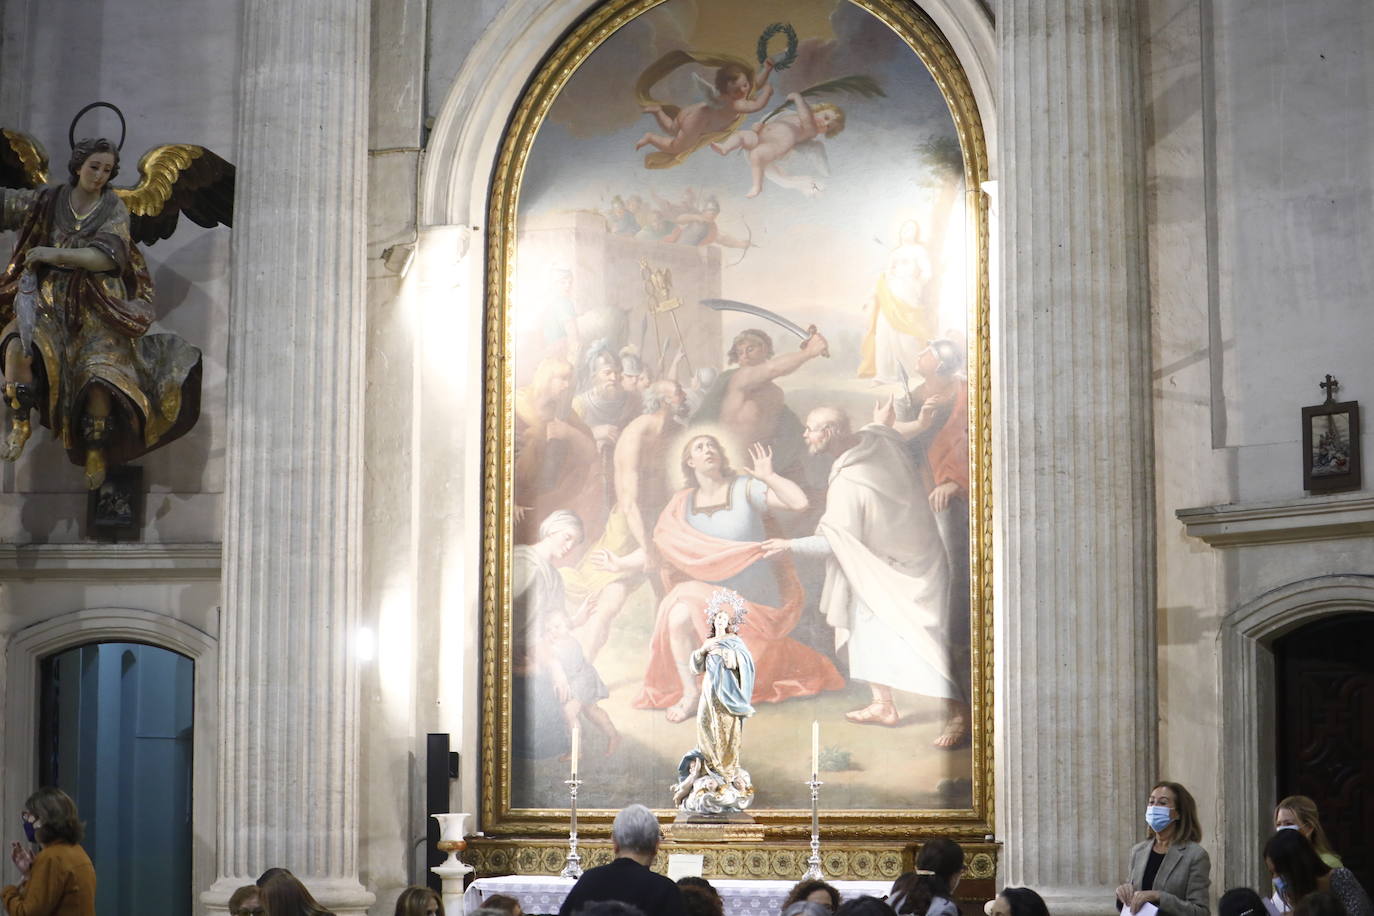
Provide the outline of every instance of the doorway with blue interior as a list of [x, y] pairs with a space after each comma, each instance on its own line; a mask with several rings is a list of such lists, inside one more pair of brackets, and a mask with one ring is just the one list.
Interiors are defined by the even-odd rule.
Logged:
[[41, 785], [59, 785], [75, 800], [86, 829], [85, 847], [95, 865], [97, 877], [97, 911], [104, 916], [125, 916], [153, 912], [175, 916], [192, 914], [192, 758], [194, 662], [175, 652], [146, 644], [106, 642], [77, 646], [42, 660], [38, 768]]

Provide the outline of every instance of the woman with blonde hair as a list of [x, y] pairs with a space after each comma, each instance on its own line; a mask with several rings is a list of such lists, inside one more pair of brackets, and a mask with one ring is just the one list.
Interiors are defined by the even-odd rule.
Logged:
[[36, 855], [18, 841], [12, 844], [11, 858], [22, 876], [19, 884], [5, 887], [0, 893], [9, 916], [95, 916], [96, 874], [90, 859], [80, 844], [84, 836], [84, 826], [78, 818], [75, 802], [63, 791], [55, 787], [42, 787], [25, 801], [22, 819], [28, 840], [41, 846]]
[[1275, 830], [1295, 829], [1307, 838], [1323, 863], [1332, 868], [1340, 868], [1343, 864], [1341, 859], [1332, 849], [1319, 820], [1317, 804], [1310, 798], [1302, 795], [1291, 795], [1278, 802], [1275, 812]]

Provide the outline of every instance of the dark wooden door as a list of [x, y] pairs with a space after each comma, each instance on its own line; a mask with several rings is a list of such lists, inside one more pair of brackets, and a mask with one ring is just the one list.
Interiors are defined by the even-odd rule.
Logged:
[[1335, 616], [1311, 623], [1275, 641], [1279, 720], [1277, 730], [1278, 798], [1296, 794], [1309, 796], [1317, 803], [1321, 821], [1333, 847], [1367, 890], [1374, 886], [1374, 773], [1374, 613]]

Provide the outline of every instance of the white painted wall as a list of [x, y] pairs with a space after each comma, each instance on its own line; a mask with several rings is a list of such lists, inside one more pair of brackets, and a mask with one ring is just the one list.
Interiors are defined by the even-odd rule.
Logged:
[[[1265, 593], [1313, 577], [1374, 572], [1374, 541], [1365, 537], [1214, 548], [1187, 534], [1174, 513], [1188, 507], [1298, 500], [1297, 514], [1321, 508], [1302, 492], [1300, 408], [1323, 399], [1317, 384], [1328, 371], [1342, 381], [1341, 396], [1374, 408], [1374, 272], [1366, 255], [1374, 239], [1374, 68], [1366, 53], [1374, 38], [1374, 8], [1362, 0], [1242, 4], [1221, 0], [1151, 0], [1142, 6], [1142, 50], [1146, 87], [1151, 283], [1154, 331], [1161, 776], [1188, 784], [1200, 803], [1217, 892], [1257, 868], [1251, 853], [1260, 838], [1244, 835], [1242, 812], [1271, 804], [1272, 787], [1262, 788], [1263, 798], [1227, 798], [1223, 726], [1229, 717], [1257, 715], [1256, 708], [1222, 708], [1220, 685], [1235, 674], [1221, 664], [1219, 635], [1226, 619]], [[1374, 446], [1367, 424], [1363, 449]]]

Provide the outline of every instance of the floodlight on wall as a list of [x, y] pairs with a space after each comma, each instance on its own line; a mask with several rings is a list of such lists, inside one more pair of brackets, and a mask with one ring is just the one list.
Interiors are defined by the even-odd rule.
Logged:
[[416, 247], [414, 243], [408, 243], [389, 247], [382, 252], [382, 260], [386, 267], [393, 273], [401, 277], [406, 275], [414, 259]]

